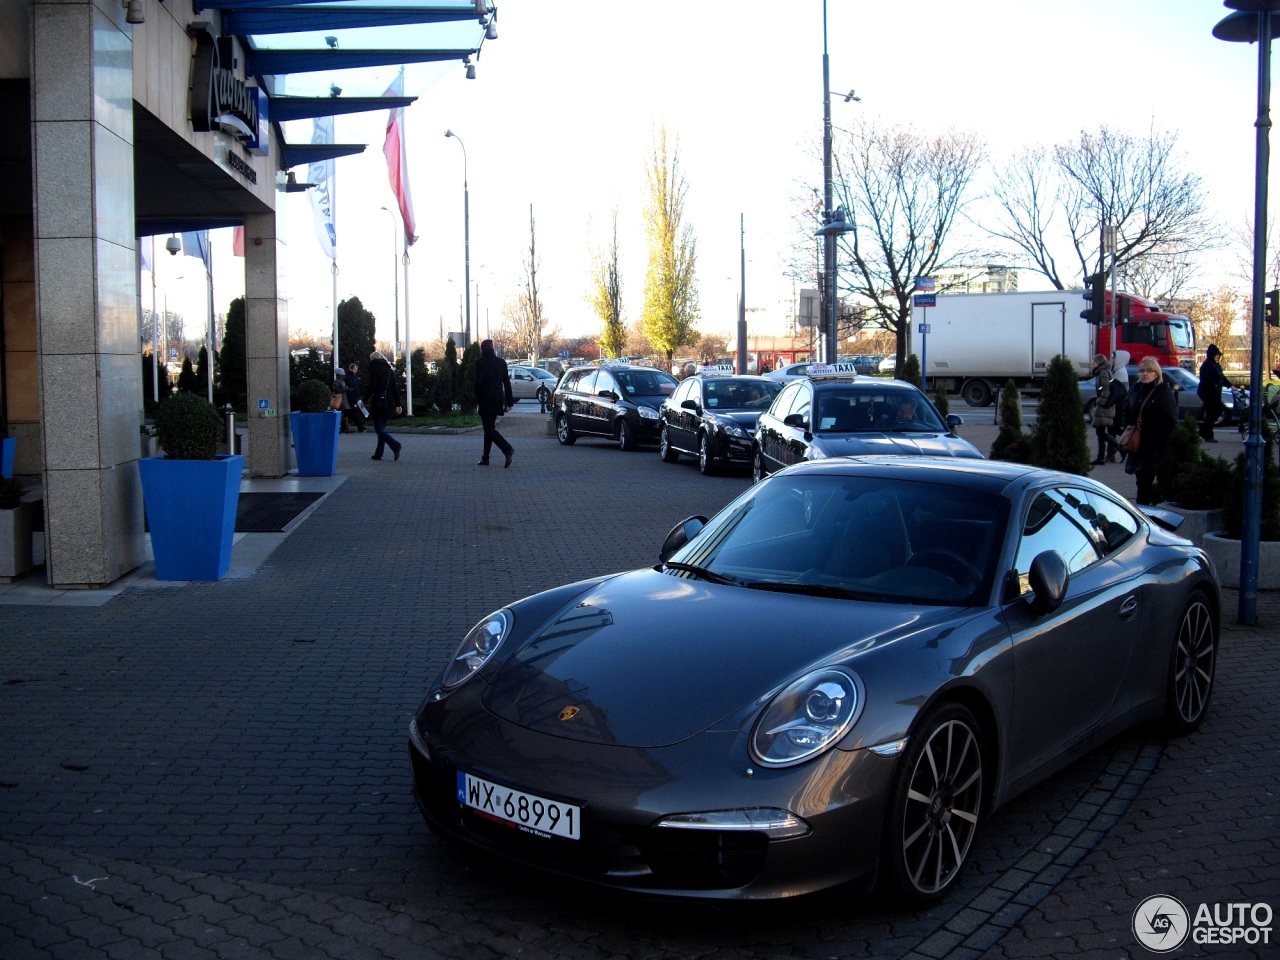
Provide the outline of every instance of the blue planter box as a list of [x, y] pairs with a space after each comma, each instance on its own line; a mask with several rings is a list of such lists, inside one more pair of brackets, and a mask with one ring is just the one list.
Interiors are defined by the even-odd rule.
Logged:
[[6, 438], [0, 438], [0, 478], [11, 478], [13, 474], [14, 455], [16, 444], [16, 438], [10, 437]]
[[211, 581], [221, 579], [229, 570], [243, 463], [243, 455], [220, 456], [212, 461], [176, 460], [161, 456], [149, 457], [138, 461], [157, 579]]
[[291, 427], [299, 476], [311, 476], [324, 477], [336, 475], [338, 440], [341, 422], [341, 413], [336, 410], [320, 413], [290, 412]]

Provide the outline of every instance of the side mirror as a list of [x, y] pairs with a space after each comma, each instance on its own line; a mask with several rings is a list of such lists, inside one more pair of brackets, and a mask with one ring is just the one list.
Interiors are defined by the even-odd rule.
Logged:
[[1028, 576], [1029, 585], [1032, 592], [1031, 606], [1039, 614], [1044, 615], [1052, 612], [1060, 606], [1066, 594], [1069, 576], [1065, 562], [1056, 551], [1048, 550], [1037, 555], [1032, 561]]
[[696, 536], [703, 528], [707, 522], [707, 517], [696, 515], [678, 523], [667, 535], [663, 542], [659, 556], [660, 562], [664, 562]]
[[953, 429], [963, 425], [964, 423], [963, 417], [955, 414], [948, 414], [946, 420], [948, 426]]
[[784, 425], [805, 429], [807, 426], [807, 422], [802, 414], [796, 413], [787, 415], [783, 421]]
[[687, 399], [681, 403], [681, 408], [696, 411], [697, 409], [697, 402], [692, 399]]

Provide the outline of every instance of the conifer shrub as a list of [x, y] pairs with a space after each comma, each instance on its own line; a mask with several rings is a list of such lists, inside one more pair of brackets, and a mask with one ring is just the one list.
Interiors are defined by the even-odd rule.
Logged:
[[1087, 435], [1075, 366], [1067, 357], [1060, 355], [1050, 361], [1041, 391], [1036, 428], [1031, 439], [1032, 461], [1035, 465], [1078, 475], [1087, 475], [1091, 469]]
[[332, 394], [331, 387], [321, 380], [315, 379], [308, 379], [299, 386], [297, 394], [299, 412], [306, 413], [321, 413], [329, 411]]
[[1021, 411], [1021, 396], [1013, 380], [1009, 379], [1001, 390], [998, 408], [1000, 429], [989, 453], [989, 459], [1002, 460], [1019, 463], [1030, 463], [1031, 453], [1027, 436], [1024, 432]]
[[216, 458], [217, 448], [223, 437], [224, 426], [222, 414], [204, 398], [188, 392], [178, 392], [163, 400], [157, 409], [155, 417], [156, 434], [160, 445], [168, 458], [182, 460], [212, 460]]
[[920, 362], [918, 358], [915, 354], [910, 354], [904, 362], [898, 379], [911, 383], [917, 387], [923, 389]]

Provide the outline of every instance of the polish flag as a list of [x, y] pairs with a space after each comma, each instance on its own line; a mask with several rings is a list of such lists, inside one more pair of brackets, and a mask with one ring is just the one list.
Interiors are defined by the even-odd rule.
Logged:
[[244, 255], [244, 226], [238, 226], [234, 228], [233, 239], [233, 255], [243, 257]]
[[[417, 241], [408, 179], [403, 117], [403, 107], [396, 106], [389, 111], [383, 150], [388, 166], [390, 186], [395, 195], [402, 219], [406, 244], [411, 245]], [[404, 71], [402, 67], [396, 78], [383, 95], [400, 97], [404, 95]]]

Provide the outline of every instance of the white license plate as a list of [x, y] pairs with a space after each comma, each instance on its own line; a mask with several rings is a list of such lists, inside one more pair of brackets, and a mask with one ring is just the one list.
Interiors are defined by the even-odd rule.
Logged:
[[457, 772], [457, 797], [459, 802], [485, 816], [534, 834], [555, 836], [575, 840], [580, 838], [581, 807], [548, 799], [495, 784], [462, 771]]

